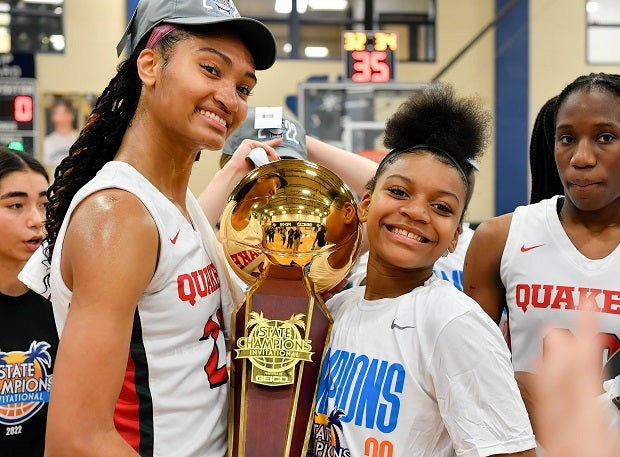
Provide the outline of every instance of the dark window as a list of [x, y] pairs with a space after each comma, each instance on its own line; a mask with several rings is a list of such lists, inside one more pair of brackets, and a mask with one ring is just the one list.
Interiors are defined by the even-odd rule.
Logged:
[[17, 53], [63, 53], [65, 48], [63, 15], [64, 9], [64, 0], [11, 0], [9, 1], [0, 1], [0, 53], [12, 52]]
[[235, 4], [243, 16], [254, 17], [269, 26], [276, 38], [279, 58], [305, 59], [309, 58], [338, 60], [343, 58], [342, 34], [347, 30], [378, 30], [396, 32], [398, 39], [398, 50], [396, 58], [400, 61], [414, 61], [431, 62], [435, 60], [435, 0], [297, 0], [297, 8], [294, 12], [292, 6], [293, 0], [235, 0]]

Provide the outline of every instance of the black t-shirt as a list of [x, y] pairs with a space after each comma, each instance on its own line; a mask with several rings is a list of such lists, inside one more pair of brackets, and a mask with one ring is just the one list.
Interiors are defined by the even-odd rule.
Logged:
[[0, 457], [30, 457], [43, 456], [49, 392], [51, 386], [53, 366], [58, 344], [58, 336], [53, 316], [51, 303], [35, 292], [29, 291], [20, 297], [11, 297], [0, 293]]

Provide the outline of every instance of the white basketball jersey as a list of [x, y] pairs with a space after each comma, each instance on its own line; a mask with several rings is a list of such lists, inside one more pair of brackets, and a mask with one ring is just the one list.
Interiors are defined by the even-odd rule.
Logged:
[[[226, 453], [228, 379], [220, 293], [220, 275], [199, 234], [175, 206], [144, 177], [127, 163], [113, 161], [108, 163], [74, 197], [57, 239], [51, 269], [51, 294], [59, 331], [62, 332], [72, 294], [62, 280], [60, 266], [63, 241], [71, 214], [79, 202], [96, 191], [107, 188], [125, 189], [139, 198], [152, 215], [160, 235], [160, 253], [156, 272], [140, 300], [135, 314], [126, 375], [115, 413], [115, 427], [132, 447], [143, 456], [223, 457]], [[121, 283], [109, 287], [122, 287]]]
[[593, 305], [599, 310], [598, 323], [600, 329], [601, 359], [603, 365], [620, 347], [620, 246], [602, 260], [592, 260], [582, 255], [572, 243], [561, 225], [557, 211], [558, 196], [535, 204], [518, 207], [514, 212], [501, 262], [500, 273], [506, 292], [514, 367], [516, 371], [533, 371], [534, 365], [543, 354], [544, 340], [550, 328], [573, 329], [577, 309]]
[[[263, 228], [258, 218], [254, 217], [249, 217], [249, 223], [242, 229], [236, 230], [231, 226], [226, 229], [227, 240], [225, 240], [230, 260], [241, 270], [251, 277], [257, 279], [266, 267], [268, 261], [266, 257], [262, 252], [263, 240]], [[226, 205], [221, 218], [222, 221], [228, 221], [232, 218], [232, 213], [237, 203], [232, 201]]]
[[496, 325], [474, 301], [448, 283], [433, 276], [424, 285], [400, 297], [368, 301], [363, 298], [365, 288], [358, 287], [340, 292], [326, 303], [334, 319], [329, 349], [324, 360], [319, 386], [309, 457], [346, 456], [438, 457], [477, 456], [516, 452], [534, 448], [535, 442], [526, 412], [514, 378], [508, 350]]

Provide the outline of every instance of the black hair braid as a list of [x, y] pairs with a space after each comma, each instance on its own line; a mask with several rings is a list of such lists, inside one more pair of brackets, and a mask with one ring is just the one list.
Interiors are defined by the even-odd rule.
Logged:
[[71, 147], [68, 155], [55, 170], [54, 181], [48, 191], [48, 201], [46, 226], [47, 236], [47, 258], [51, 259], [57, 236], [72, 199], [79, 189], [92, 179], [103, 166], [114, 158], [121, 143], [124, 134], [136, 110], [141, 91], [141, 81], [138, 75], [136, 64], [140, 49], [137, 49], [130, 57], [119, 65], [118, 71], [97, 101], [95, 106], [77, 140]]
[[536, 118], [533, 128], [530, 142], [529, 153], [529, 158], [531, 177], [531, 184], [530, 203], [536, 203], [544, 199], [563, 194], [563, 186], [557, 168], [554, 156], [555, 130], [554, 114], [556, 101], [559, 96], [555, 96], [547, 101], [541, 108]]

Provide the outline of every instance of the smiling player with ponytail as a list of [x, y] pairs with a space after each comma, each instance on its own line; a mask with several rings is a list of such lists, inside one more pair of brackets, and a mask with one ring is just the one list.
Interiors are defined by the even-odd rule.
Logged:
[[480, 157], [486, 142], [488, 115], [471, 99], [458, 97], [448, 85], [431, 87], [407, 100], [386, 123], [385, 145], [391, 150], [380, 163], [359, 204], [360, 219], [366, 223], [369, 247], [366, 285], [340, 292], [326, 303], [335, 318], [330, 343], [322, 368], [309, 456], [338, 455], [371, 455], [447, 457], [457, 455], [485, 456], [496, 455], [533, 456], [534, 436], [514, 378], [507, 347], [498, 328], [476, 303], [447, 281], [437, 278], [433, 273], [434, 264], [444, 252], [454, 251], [468, 196], [467, 162]]

